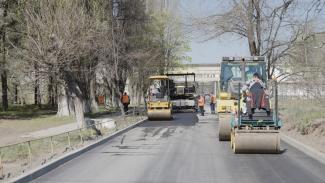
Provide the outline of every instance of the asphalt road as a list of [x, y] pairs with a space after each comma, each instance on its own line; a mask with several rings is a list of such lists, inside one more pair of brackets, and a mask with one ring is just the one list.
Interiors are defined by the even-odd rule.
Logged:
[[90, 151], [63, 165], [34, 181], [44, 183], [104, 183], [108, 182], [117, 183], [325, 183], [325, 165], [320, 163], [287, 144], [282, 144], [283, 153], [274, 155], [266, 154], [233, 154], [229, 146], [229, 142], [219, 142], [217, 138], [217, 128], [218, 124], [215, 115], [206, 116], [202, 118], [190, 113], [182, 113], [174, 115], [175, 119], [172, 121], [147, 121], [141, 125]]

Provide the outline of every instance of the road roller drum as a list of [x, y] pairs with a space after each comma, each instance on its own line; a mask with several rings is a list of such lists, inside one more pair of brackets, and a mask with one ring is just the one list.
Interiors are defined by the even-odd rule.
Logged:
[[230, 121], [231, 117], [231, 114], [219, 114], [219, 133], [218, 131], [219, 137], [219, 141], [229, 141], [230, 139], [231, 129], [231, 125]]
[[279, 153], [280, 149], [280, 138], [279, 131], [277, 130], [237, 130], [233, 133], [232, 146], [232, 147], [235, 153]]
[[148, 110], [148, 119], [151, 120], [168, 120], [172, 119], [171, 109], [163, 109], [165, 110], [160, 109], [158, 110]]

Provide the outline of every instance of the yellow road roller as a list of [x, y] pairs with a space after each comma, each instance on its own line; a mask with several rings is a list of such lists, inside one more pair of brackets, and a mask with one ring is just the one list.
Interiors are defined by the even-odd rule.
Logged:
[[239, 62], [233, 58], [227, 57], [222, 57], [220, 78], [217, 87], [217, 99], [216, 103], [217, 103], [216, 109], [218, 114], [219, 122], [219, 126], [218, 131], [219, 141], [230, 141], [231, 137], [231, 129], [230, 120], [233, 112], [237, 110], [237, 102], [239, 94], [238, 94], [236, 86], [238, 86], [238, 83], [243, 81], [241, 72], [237, 68], [241, 62]]
[[150, 79], [150, 85], [148, 94], [147, 105], [147, 109], [148, 119], [151, 120], [171, 120], [172, 118], [172, 104], [170, 100], [170, 95], [169, 80], [168, 76], [164, 75], [161, 75], [157, 76], [152, 76], [148, 79]]
[[234, 95], [233, 97], [230, 93], [223, 91], [219, 88], [219, 91], [217, 91], [217, 109], [219, 125], [219, 132], [218, 130], [219, 137], [219, 141], [230, 141], [231, 127], [231, 126], [229, 122], [232, 115], [231, 113], [236, 110], [237, 105], [237, 101]]

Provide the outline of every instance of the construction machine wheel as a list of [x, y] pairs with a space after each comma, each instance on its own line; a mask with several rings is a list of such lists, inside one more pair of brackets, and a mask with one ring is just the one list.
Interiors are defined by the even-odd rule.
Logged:
[[231, 118], [231, 114], [220, 114], [219, 112], [219, 141], [228, 141], [230, 140], [231, 128], [231, 124], [230, 120]]
[[154, 109], [156, 110], [149, 110], [148, 113], [148, 119], [151, 120], [171, 120], [172, 118], [172, 114], [171, 109], [162, 109], [164, 110], [158, 109]]
[[233, 133], [232, 146], [234, 153], [251, 153], [266, 154], [264, 153], [270, 154], [279, 153], [280, 149], [280, 136], [278, 130], [237, 130]]

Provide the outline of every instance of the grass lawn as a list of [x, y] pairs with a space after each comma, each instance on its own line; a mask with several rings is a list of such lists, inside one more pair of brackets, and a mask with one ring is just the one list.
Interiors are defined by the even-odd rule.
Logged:
[[34, 131], [62, 125], [65, 124], [71, 123], [75, 121], [73, 117], [57, 117], [56, 112], [53, 108], [46, 106], [42, 106], [41, 110], [36, 105], [28, 105], [24, 106], [10, 106], [9, 110], [4, 112], [2, 110], [0, 113], [0, 146], [6, 144], [18, 142], [24, 140], [22, 136]]
[[[0, 146], [13, 143], [20, 142], [27, 139], [23, 136], [31, 132], [49, 128], [75, 122], [75, 117], [60, 117], [56, 116], [56, 107], [53, 107], [45, 105], [40, 108], [35, 105], [26, 105], [22, 106], [16, 105], [18, 106], [10, 106], [8, 111], [3, 111], [0, 107]], [[118, 109], [112, 109], [108, 110], [103, 106], [99, 106], [99, 112], [95, 113], [89, 113], [85, 114], [85, 117], [94, 118], [113, 113], [118, 111]]]
[[9, 108], [7, 111], [3, 111], [3, 110], [0, 106], [0, 119], [25, 119], [42, 116], [43, 115], [56, 114], [57, 107], [53, 107], [46, 105], [42, 105], [40, 109], [37, 105], [26, 105], [22, 106], [18, 105], [12, 105], [14, 106], [9, 106]]

